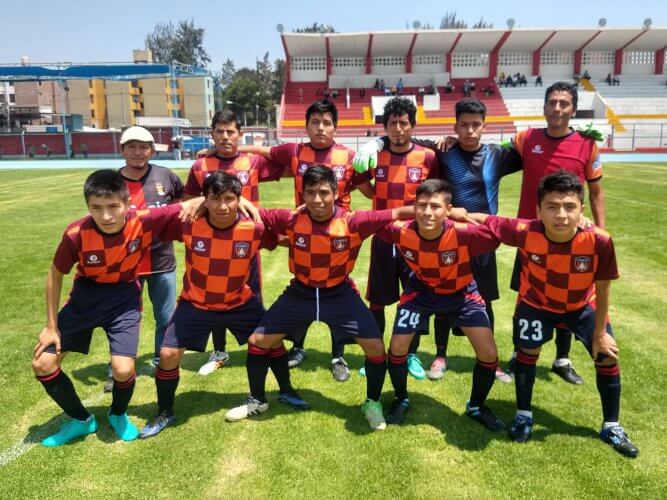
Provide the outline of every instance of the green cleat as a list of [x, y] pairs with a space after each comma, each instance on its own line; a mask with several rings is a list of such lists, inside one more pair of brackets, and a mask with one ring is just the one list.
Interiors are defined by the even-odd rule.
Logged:
[[91, 414], [88, 419], [84, 421], [72, 419], [63, 424], [58, 432], [46, 438], [42, 441], [42, 445], [48, 447], [55, 447], [63, 445], [77, 438], [96, 432], [98, 427], [95, 417]]
[[139, 434], [138, 428], [132, 423], [126, 413], [121, 414], [123, 415], [109, 415], [109, 422], [118, 437], [122, 440], [127, 442], [132, 441], [138, 438]]
[[371, 429], [375, 431], [385, 430], [387, 425], [383, 414], [382, 403], [368, 399], [361, 405], [361, 410], [365, 417]]
[[410, 375], [414, 378], [418, 380], [422, 380], [426, 378], [426, 372], [423, 367], [422, 363], [420, 359], [416, 354], [410, 353], [407, 358], [408, 371]]

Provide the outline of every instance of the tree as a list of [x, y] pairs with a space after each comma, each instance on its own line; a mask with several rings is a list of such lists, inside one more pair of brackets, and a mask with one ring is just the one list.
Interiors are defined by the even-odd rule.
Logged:
[[[456, 16], [457, 16], [456, 12], [446, 12], [444, 16], [441, 18], [440, 29], [463, 29], [468, 28], [468, 23], [462, 20], [457, 19]], [[486, 22], [482, 16], [478, 22], [474, 24], [471, 28], [474, 29], [492, 28], [494, 24]]]
[[329, 26], [325, 24], [319, 24], [318, 22], [314, 22], [311, 26], [307, 26], [303, 28], [298, 28], [293, 30], [293, 32], [298, 33], [334, 33], [336, 32], [333, 26]]
[[222, 89], [228, 88], [233, 82], [236, 76], [236, 70], [234, 62], [230, 59], [226, 59], [222, 66], [220, 77], [220, 84]]
[[285, 60], [279, 58], [274, 61], [274, 68], [271, 87], [271, 96], [273, 103], [279, 103], [282, 95], [284, 81], [286, 64]]
[[157, 23], [153, 31], [145, 37], [145, 46], [153, 52], [154, 59], [158, 62], [171, 64], [176, 62], [188, 65], [205, 67], [211, 60], [203, 45], [205, 30], [194, 25], [194, 21], [181, 20], [176, 28], [172, 22], [166, 23]]

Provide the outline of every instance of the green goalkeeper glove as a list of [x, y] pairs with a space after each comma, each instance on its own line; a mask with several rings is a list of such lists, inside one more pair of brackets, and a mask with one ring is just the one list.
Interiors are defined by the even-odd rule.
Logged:
[[355, 155], [352, 165], [355, 171], [359, 173], [364, 173], [377, 166], [377, 153], [383, 150], [384, 146], [384, 142], [381, 138], [377, 138], [368, 142], [362, 146]]
[[587, 125], [585, 129], [578, 128], [577, 130], [582, 136], [590, 138], [598, 142], [602, 142], [604, 139], [602, 133], [598, 130], [593, 128], [593, 124], [592, 122]]

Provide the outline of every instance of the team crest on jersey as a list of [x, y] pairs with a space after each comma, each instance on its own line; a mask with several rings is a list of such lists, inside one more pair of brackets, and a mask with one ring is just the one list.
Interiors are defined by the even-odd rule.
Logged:
[[336, 251], [340, 251], [344, 250], [347, 246], [347, 238], [339, 238], [333, 240], [333, 244], [334, 248]]
[[127, 244], [127, 250], [128, 254], [130, 254], [134, 253], [138, 250], [139, 250], [141, 244], [141, 240], [137, 238], [131, 241]]
[[421, 179], [421, 169], [419, 168], [409, 168], [408, 171], [408, 178], [411, 182], [415, 183], [420, 181]]
[[156, 182], [155, 184], [155, 188], [158, 195], [163, 196], [166, 194], [164, 187], [162, 183]]
[[444, 265], [453, 265], [456, 260], [456, 252], [454, 251], [446, 251], [441, 253], [441, 259]]
[[198, 253], [202, 253], [206, 252], [206, 246], [204, 241], [202, 240], [198, 240], [193, 246], [193, 250]]
[[410, 250], [406, 250], [404, 253], [405, 258], [409, 260], [414, 261], [415, 259], [414, 253]]
[[337, 181], [343, 180], [345, 176], [345, 168], [341, 166], [333, 166], [332, 169], [335, 175]]
[[306, 248], [307, 247], [306, 240], [304, 236], [298, 236], [295, 241], [295, 246], [302, 248]]
[[580, 272], [584, 272], [588, 270], [590, 266], [591, 262], [591, 258], [587, 256], [579, 256], [574, 259], [574, 266], [576, 270]]
[[308, 169], [308, 165], [306, 164], [301, 164], [298, 168], [298, 173], [299, 175], [303, 175], [307, 170]]
[[238, 178], [242, 185], [246, 186], [249, 180], [249, 175], [247, 171], [241, 171], [236, 173], [237, 178]]
[[530, 257], [533, 262], [537, 264], [541, 264], [541, 260], [539, 255], [535, 254], [531, 254], [531, 256]]
[[535, 154], [541, 154], [544, 152], [540, 144], [536, 144], [533, 148], [531, 152]]
[[237, 242], [234, 246], [235, 253], [237, 257], [242, 258], [243, 258], [248, 254], [250, 246], [249, 243], [245, 242]]
[[85, 262], [87, 266], [99, 266], [104, 265], [104, 261], [102, 257], [99, 255], [95, 253], [91, 253], [86, 256]]

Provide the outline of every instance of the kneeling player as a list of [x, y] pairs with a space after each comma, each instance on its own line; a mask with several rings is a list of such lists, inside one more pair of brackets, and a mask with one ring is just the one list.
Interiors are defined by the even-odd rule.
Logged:
[[[97, 421], [82, 404], [70, 380], [61, 369], [61, 362], [69, 351], [88, 353], [93, 331], [97, 327], [104, 328], [110, 345], [112, 376], [114, 380], [109, 421], [117, 435], [124, 441], [131, 441], [138, 436], [138, 428], [129, 420], [126, 411], [135, 386], [135, 365], [141, 316], [140, 288], [136, 280], [139, 263], [150, 248], [153, 237], [160, 237], [170, 223], [178, 220], [179, 212], [198, 206], [202, 198], [179, 204], [153, 209], [129, 211], [129, 192], [122, 176], [117, 172], [110, 170], [99, 170], [89, 175], [84, 186], [84, 194], [90, 215], [70, 224], [62, 238], [47, 278], [46, 292], [47, 302], [47, 324], [39, 336], [32, 364], [35, 374], [49, 395], [71, 419], [62, 426], [59, 432], [46, 438], [42, 443], [46, 446], [58, 446], [97, 430]], [[58, 313], [63, 277], [68, 271], [77, 263], [77, 272], [68, 303]]]
[[635, 457], [639, 450], [629, 439], [619, 423], [620, 395], [620, 369], [617, 362], [619, 350], [613, 337], [608, 318], [611, 279], [619, 278], [613, 244], [609, 234], [598, 228], [580, 229], [578, 225], [583, 209], [583, 188], [577, 177], [567, 171], [546, 176], [539, 185], [537, 199], [537, 220], [522, 220], [474, 214], [473, 219], [485, 223], [503, 243], [518, 247], [521, 265], [519, 300], [514, 317], [514, 341], [518, 349], [515, 374], [517, 405], [517, 414], [509, 432], [513, 441], [524, 442], [530, 438], [533, 424], [531, 401], [537, 361], [543, 344], [552, 339], [555, 326], [563, 322], [585, 346], [595, 363], [597, 387], [601, 397], [603, 418], [600, 438], [626, 456]]
[[[238, 211], [242, 186], [238, 178], [222, 171], [215, 171], [206, 178], [203, 185], [207, 215], [191, 223], [172, 224], [167, 231], [167, 238], [184, 241], [186, 249], [186, 268], [180, 300], [166, 331], [155, 379], [158, 399], [158, 414], [141, 432], [141, 438], [154, 436], [176, 420], [173, 411], [175, 394], [179, 380], [179, 365], [186, 348], [204, 353], [210, 331], [229, 329], [241, 345], [245, 344], [265, 312], [263, 306], [248, 285], [251, 265], [260, 248], [275, 249], [277, 240], [274, 234], [266, 230], [263, 225], [241, 216]], [[287, 352], [280, 341], [269, 351], [270, 365], [280, 387], [280, 401], [298, 408], [309, 406], [291, 388]]]
[[386, 418], [388, 424], [401, 424], [410, 405], [407, 390], [407, 362], [408, 350], [415, 333], [427, 329], [430, 316], [437, 313], [446, 317], [453, 326], [460, 327], [468, 338], [476, 354], [471, 395], [466, 407], [466, 415], [494, 431], [504, 429], [504, 425], [484, 403], [495, 379], [495, 372], [498, 364], [497, 351], [484, 301], [479, 293], [472, 274], [471, 257], [494, 250], [499, 244], [486, 227], [451, 222], [446, 219], [451, 210], [451, 188], [445, 180], [431, 179], [421, 184], [416, 191], [415, 221], [393, 222], [378, 234], [383, 240], [396, 246], [413, 272], [401, 297], [397, 311], [388, 356], [388, 369], [395, 392], [395, 399]]
[[249, 340], [247, 364], [251, 393], [245, 404], [230, 410], [226, 415], [227, 420], [236, 421], [268, 410], [265, 394], [265, 380], [272, 350], [281, 345], [283, 337], [290, 336], [297, 342], [313, 321], [321, 321], [327, 324], [337, 340], [354, 339], [366, 354], [367, 399], [361, 408], [372, 430], [383, 430], [386, 426], [379, 399], [386, 372], [386, 358], [382, 336], [368, 308], [364, 305], [354, 284], [350, 277], [363, 240], [399, 216], [409, 217], [413, 212], [413, 207], [402, 207], [391, 210], [347, 212], [336, 206], [337, 181], [333, 169], [316, 164], [303, 174], [303, 194], [306, 208], [298, 210], [259, 210], [268, 229], [280, 234], [287, 234], [289, 247], [289, 267], [295, 278], [268, 311]]

